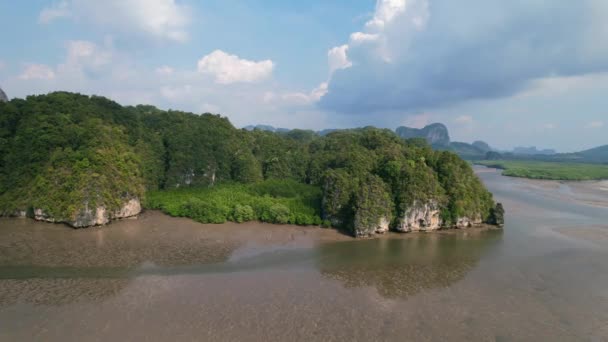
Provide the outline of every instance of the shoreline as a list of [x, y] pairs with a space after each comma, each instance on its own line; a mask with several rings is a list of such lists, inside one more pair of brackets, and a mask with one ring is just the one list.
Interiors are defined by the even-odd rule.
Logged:
[[[51, 226], [70, 232], [107, 230], [131, 222], [141, 221], [146, 222], [153, 218], [159, 218], [187, 222], [188, 224], [198, 226], [203, 232], [209, 232], [220, 231], [224, 234], [224, 229], [236, 230], [241, 228], [243, 232], [248, 232], [255, 229], [258, 233], [262, 227], [262, 233], [280, 229], [292, 233], [300, 233], [323, 232], [318, 234], [321, 241], [327, 240], [332, 241], [347, 241], [368, 240], [384, 238], [396, 238], [410, 236], [433, 234], [452, 234], [460, 232], [475, 230], [480, 231], [495, 230], [499, 231], [504, 229], [500, 227], [485, 223], [465, 228], [447, 227], [429, 231], [422, 231], [400, 232], [391, 230], [385, 233], [364, 237], [355, 237], [347, 232], [336, 228], [311, 225], [307, 226], [301, 225], [268, 223], [260, 221], [250, 221], [241, 223], [229, 221], [219, 224], [205, 223], [201, 223], [187, 217], [175, 217], [165, 213], [161, 210], [155, 209], [146, 209], [137, 215], [120, 219], [113, 220], [106, 224], [80, 228], [75, 228], [63, 222], [52, 222], [37, 220], [29, 217], [19, 216], [0, 216], [0, 221], [5, 220], [23, 220], [35, 224]], [[330, 238], [330, 235], [340, 236], [340, 238]]]
[[430, 233], [399, 233], [393, 232], [364, 239], [358, 239], [333, 229], [329, 229], [253, 222], [246, 223], [202, 224], [187, 218], [175, 218], [158, 211], [145, 211], [139, 218], [114, 222], [111, 227], [100, 226], [84, 229], [75, 229], [60, 225], [19, 218], [0, 218], [0, 241], [11, 241], [10, 253], [5, 255], [0, 251], [0, 267], [11, 266], [42, 267], [40, 273], [50, 267], [117, 268], [130, 268], [145, 265], [170, 266], [215, 264], [278, 250], [312, 249], [328, 244], [347, 242], [430, 239], [435, 241], [449, 236], [465, 239], [485, 234], [486, 232], [503, 230], [488, 226], [464, 229], [441, 230]]

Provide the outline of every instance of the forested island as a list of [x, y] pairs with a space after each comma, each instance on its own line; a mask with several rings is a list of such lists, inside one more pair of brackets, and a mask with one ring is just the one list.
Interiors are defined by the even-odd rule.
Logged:
[[241, 222], [255, 220], [280, 224], [319, 225], [343, 229], [358, 237], [394, 230], [399, 232], [426, 231], [455, 227], [462, 228], [488, 223], [501, 226], [504, 222], [502, 205], [496, 203], [472, 170], [470, 164], [451, 152], [433, 150], [424, 139], [402, 139], [392, 131], [370, 127], [351, 130], [338, 130], [323, 136], [312, 131], [294, 130], [277, 132], [237, 129], [226, 118], [212, 114], [199, 115], [177, 111], [165, 111], [146, 105], [124, 107], [106, 98], [62, 92], [0, 102], [0, 213], [4, 216], [25, 216], [44, 221], [65, 223], [73, 227], [84, 227], [107, 224], [111, 220], [138, 215], [143, 208], [158, 209], [170, 215], [188, 217], [203, 223]]

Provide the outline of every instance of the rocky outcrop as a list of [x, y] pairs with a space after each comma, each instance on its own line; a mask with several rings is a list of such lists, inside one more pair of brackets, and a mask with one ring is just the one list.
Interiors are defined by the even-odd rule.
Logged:
[[6, 94], [2, 89], [1, 87], [0, 90], [0, 102], [8, 102], [8, 98]]
[[[445, 228], [452, 228], [463, 229], [482, 225], [484, 222], [481, 215], [476, 215], [472, 217], [459, 217], [453, 225], [446, 224], [441, 218], [441, 210], [436, 201], [431, 201], [427, 203], [414, 202], [414, 204], [405, 212], [395, 230], [402, 233], [424, 231], [433, 231]], [[494, 224], [493, 222], [489, 222], [487, 223]]]
[[401, 218], [399, 223], [395, 229], [396, 231], [401, 232], [432, 231], [437, 230], [442, 228], [443, 223], [441, 219], [439, 207], [436, 202], [430, 201], [432, 202], [426, 203], [414, 202], [405, 212]]
[[140, 200], [135, 198], [128, 201], [119, 209], [115, 211], [109, 211], [103, 206], [91, 208], [87, 203], [76, 213], [72, 219], [58, 220], [53, 217], [40, 208], [34, 208], [32, 218], [39, 221], [55, 223], [65, 223], [75, 228], [82, 228], [107, 224], [113, 220], [137, 216], [142, 211]]
[[497, 203], [495, 207], [491, 210], [490, 216], [489, 223], [495, 225], [499, 227], [503, 227], [505, 222], [504, 217], [504, 215], [505, 211], [503, 206], [502, 203]]
[[455, 226], [455, 228], [461, 229], [468, 228], [476, 226], [483, 224], [483, 221], [480, 215], [478, 215], [473, 218], [465, 217], [461, 217], [457, 219]]
[[387, 233], [390, 229], [390, 220], [386, 217], [381, 217], [378, 222], [372, 225], [364, 225], [360, 224], [355, 220], [354, 227], [354, 233], [355, 237], [369, 237], [375, 234], [383, 234]]
[[46, 222], [55, 223], [56, 222], [54, 218], [50, 215], [39, 208], [37, 208], [33, 210], [33, 219], [37, 220], [38, 221], [42, 221]]
[[430, 145], [437, 146], [447, 147], [450, 143], [450, 138], [447, 127], [440, 123], [435, 123], [420, 129], [407, 127], [403, 126], [396, 129], [396, 134], [402, 138], [406, 139], [415, 138], [425, 138]]

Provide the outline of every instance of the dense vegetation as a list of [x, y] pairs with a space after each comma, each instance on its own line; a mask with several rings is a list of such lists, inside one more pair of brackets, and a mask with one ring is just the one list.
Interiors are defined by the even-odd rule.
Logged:
[[487, 192], [468, 164], [451, 152], [435, 151], [422, 139], [403, 140], [391, 131], [371, 127], [331, 132], [324, 137], [311, 131], [293, 130], [288, 132], [248, 131], [234, 128], [226, 118], [210, 114], [198, 115], [174, 111], [163, 111], [150, 106], [123, 107], [105, 98], [60, 92], [0, 103], [0, 213], [11, 214], [18, 210], [40, 208], [59, 221], [72, 218], [87, 207], [102, 206], [113, 210], [131, 198], [145, 199], [146, 207], [160, 209], [172, 215], [190, 217], [202, 222], [212, 222], [260, 220], [274, 223], [320, 224], [323, 219], [335, 226], [351, 230], [356, 235], [371, 234], [380, 221], [398, 222], [409, 207], [416, 203], [434, 201], [440, 206], [445, 226], [453, 225], [459, 217], [480, 215], [489, 222], [494, 206], [491, 194]]
[[181, 188], [169, 190], [149, 192], [146, 199], [146, 207], [153, 209], [159, 209], [172, 216], [183, 217], [188, 217], [203, 223], [245, 222], [255, 220], [265, 222], [282, 224], [317, 225], [322, 225], [320, 208], [322, 193], [318, 187], [304, 184], [291, 180], [270, 180], [249, 184], [228, 183], [210, 187]]
[[608, 165], [559, 162], [548, 162], [528, 160], [526, 161], [521, 160], [517, 161], [513, 160], [489, 160], [477, 162], [478, 164], [496, 168], [503, 169], [503, 175], [508, 176], [536, 179], [557, 180], [595, 180], [608, 179]]

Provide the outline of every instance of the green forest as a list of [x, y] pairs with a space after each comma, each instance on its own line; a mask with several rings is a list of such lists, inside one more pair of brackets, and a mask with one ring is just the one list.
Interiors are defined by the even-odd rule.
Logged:
[[104, 97], [57, 92], [46, 95], [32, 96], [0, 104], [0, 214], [7, 215], [39, 208], [59, 222], [71, 219], [86, 207], [102, 206], [114, 211], [131, 198], [141, 199], [146, 208], [159, 209], [170, 215], [188, 217], [204, 223], [259, 221], [305, 225], [324, 225], [345, 229], [356, 235], [369, 235], [382, 218], [395, 224], [414, 203], [437, 202], [441, 209], [441, 217], [446, 227], [453, 225], [459, 217], [481, 215], [486, 223], [496, 222], [493, 197], [474, 174], [469, 164], [451, 152], [434, 150], [422, 139], [403, 140], [391, 131], [369, 127], [351, 130], [339, 130], [322, 137], [312, 131], [299, 130], [277, 133], [258, 130], [250, 131], [235, 128], [227, 118], [212, 114], [198, 114], [160, 110], [152, 106], [122, 106]]

